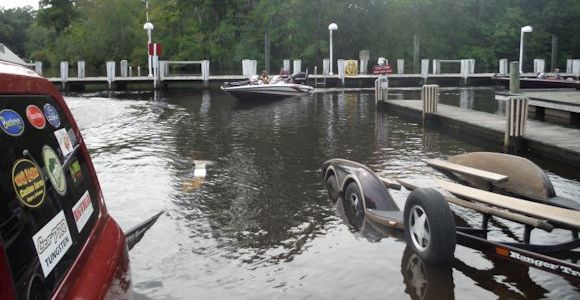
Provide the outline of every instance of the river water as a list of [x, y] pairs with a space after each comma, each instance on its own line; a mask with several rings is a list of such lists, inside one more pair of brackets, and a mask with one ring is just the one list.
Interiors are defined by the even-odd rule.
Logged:
[[[138, 299], [342, 299], [366, 298], [417, 299], [580, 298], [578, 283], [541, 271], [507, 263], [462, 246], [457, 246], [455, 262], [450, 266], [434, 267], [425, 264], [406, 248], [402, 236], [386, 234], [378, 227], [366, 224], [360, 232], [349, 226], [342, 213], [342, 208], [328, 199], [319, 171], [321, 162], [339, 156], [366, 164], [382, 175], [426, 182], [430, 176], [443, 176], [425, 165], [423, 160], [472, 151], [497, 149], [488, 146], [471, 144], [435, 130], [426, 130], [416, 123], [377, 108], [371, 92], [347, 93], [324, 93], [266, 103], [242, 103], [220, 92], [180, 91], [168, 93], [85, 94], [66, 97], [92, 155], [109, 211], [125, 230], [161, 210], [165, 211], [157, 223], [130, 253], [134, 288]], [[503, 106], [494, 101], [492, 89], [443, 89], [442, 102], [500, 114]], [[556, 167], [548, 172], [559, 195], [580, 199], [580, 185], [575, 178], [563, 177]], [[504, 221], [491, 223], [491, 237], [511, 239], [505, 234], [507, 227], [521, 235], [522, 226]], [[531, 241], [556, 241], [570, 237], [568, 232], [557, 232], [549, 235], [535, 230]], [[481, 221], [478, 214], [460, 208], [455, 211], [470, 224], [477, 225]], [[417, 90], [392, 91], [391, 98], [417, 98]], [[407, 192], [397, 191], [392, 193], [399, 205], [403, 205]]]

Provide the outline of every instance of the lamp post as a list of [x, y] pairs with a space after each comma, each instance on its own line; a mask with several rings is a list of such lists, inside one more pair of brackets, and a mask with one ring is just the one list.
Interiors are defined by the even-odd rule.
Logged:
[[148, 76], [150, 77], [154, 76], [152, 74], [152, 56], [149, 50], [149, 46], [150, 46], [152, 41], [151, 38], [151, 33], [154, 28], [153, 24], [150, 22], [146, 22], [143, 27], [143, 29], [147, 31], [148, 39], [148, 73], [149, 71]]
[[337, 24], [333, 23], [332, 23], [328, 25], [330, 40], [330, 60], [329, 62], [330, 66], [329, 75], [333, 75], [333, 49], [332, 32], [338, 29], [338, 28]]
[[524, 33], [530, 33], [534, 30], [533, 29], [531, 26], [525, 26], [521, 28], [520, 48], [519, 61], [519, 70], [520, 74], [523, 74], [523, 57], [524, 37]]

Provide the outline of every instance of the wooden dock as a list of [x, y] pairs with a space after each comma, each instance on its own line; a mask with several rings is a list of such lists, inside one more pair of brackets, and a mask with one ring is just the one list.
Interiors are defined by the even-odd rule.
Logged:
[[[390, 87], [419, 87], [425, 84], [437, 84], [443, 87], [462, 86], [491, 86], [495, 84], [492, 79], [494, 74], [488, 73], [480, 73], [476, 74], [469, 74], [466, 78], [460, 74], [429, 74], [426, 78], [420, 74], [393, 74], [388, 76]], [[88, 77], [82, 78], [70, 77], [65, 80], [63, 86], [63, 79], [56, 77], [48, 78], [53, 84], [62, 89], [77, 91], [96, 89], [124, 90], [129, 89], [153, 89], [154, 85], [154, 78], [146, 76], [132, 77], [114, 77], [110, 83], [107, 77], [102, 76], [100, 77]], [[224, 82], [244, 80], [248, 78], [242, 75], [210, 75], [205, 83], [203, 75], [189, 75], [177, 76], [173, 75], [161, 78], [159, 87], [163, 88], [180, 87], [197, 87], [205, 84], [211, 87], [218, 87]], [[314, 85], [315, 81], [325, 81], [327, 87], [332, 88], [336, 87], [355, 88], [370, 88], [374, 87], [374, 82], [378, 77], [378, 75], [368, 75], [346, 76], [343, 78], [338, 75], [315, 75], [309, 74], [307, 85]]]
[[[535, 156], [544, 157], [550, 160], [580, 166], [580, 130], [534, 120], [528, 120], [524, 141], [527, 152]], [[437, 107], [437, 112], [433, 114], [434, 125], [462, 134], [470, 135], [474, 138], [488, 141], [502, 146], [506, 127], [506, 116], [470, 110], [439, 103]], [[389, 100], [378, 104], [390, 109], [396, 110], [415, 118], [421, 118], [423, 105], [421, 100]]]
[[[523, 90], [517, 95], [523, 95], [529, 98], [530, 110], [530, 114], [538, 120], [548, 121], [575, 126], [580, 125], [580, 91], [573, 89], [565, 89], [533, 90]], [[496, 95], [496, 100], [505, 100], [510, 96], [509, 92], [498, 92]]]

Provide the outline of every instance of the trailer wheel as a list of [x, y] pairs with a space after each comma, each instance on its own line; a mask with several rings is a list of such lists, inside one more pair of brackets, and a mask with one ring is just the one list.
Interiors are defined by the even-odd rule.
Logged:
[[344, 198], [344, 206], [346, 214], [351, 223], [354, 227], [359, 228], [362, 224], [364, 220], [365, 214], [363, 201], [364, 201], [358, 185], [356, 182], [350, 182], [347, 187], [345, 191]]
[[329, 175], [326, 181], [326, 186], [329, 198], [334, 202], [336, 202], [339, 197], [340, 192], [338, 188], [337, 180], [336, 175], [333, 174]]
[[415, 190], [408, 196], [404, 210], [405, 236], [407, 243], [421, 258], [430, 263], [447, 263], [451, 261], [453, 257], [456, 244], [456, 236], [454, 216], [448, 204], [441, 194], [432, 188], [427, 189], [419, 189]]

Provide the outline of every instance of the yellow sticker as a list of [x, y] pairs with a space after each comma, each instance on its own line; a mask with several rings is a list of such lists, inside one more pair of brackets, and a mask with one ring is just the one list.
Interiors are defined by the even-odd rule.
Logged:
[[46, 193], [46, 185], [39, 166], [31, 160], [25, 159], [19, 159], [14, 164], [12, 170], [12, 176], [13, 186], [16, 193], [17, 197], [23, 205], [33, 208], [42, 204]]

